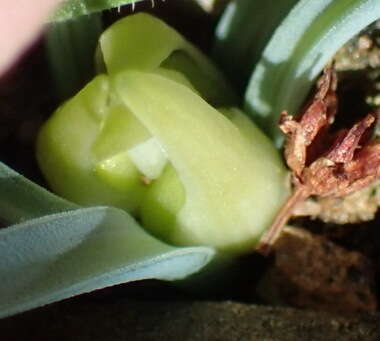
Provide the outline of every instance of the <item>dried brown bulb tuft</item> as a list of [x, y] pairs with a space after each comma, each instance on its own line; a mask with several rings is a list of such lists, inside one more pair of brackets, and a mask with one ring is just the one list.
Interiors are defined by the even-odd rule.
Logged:
[[313, 195], [323, 197], [343, 197], [368, 185], [380, 177], [380, 141], [372, 138], [377, 119], [378, 113], [370, 113], [360, 120], [351, 129], [342, 129], [336, 132], [331, 132], [330, 128], [335, 118], [338, 103], [336, 94], [337, 80], [336, 72], [331, 67], [327, 67], [317, 84], [316, 92], [303, 111], [295, 118], [285, 111], [281, 113], [279, 125], [281, 130], [286, 134], [285, 151], [285, 159], [292, 172], [292, 181], [294, 185], [293, 193], [279, 212], [271, 227], [263, 236], [258, 247], [261, 252], [266, 254], [284, 226], [292, 214], [294, 207], [300, 202]]

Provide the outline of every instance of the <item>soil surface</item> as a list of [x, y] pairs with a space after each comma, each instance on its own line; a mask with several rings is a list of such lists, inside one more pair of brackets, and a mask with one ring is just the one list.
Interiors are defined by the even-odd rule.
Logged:
[[380, 339], [380, 315], [364, 315], [353, 317], [348, 317], [282, 308], [278, 308], [240, 304], [235, 302], [145, 301], [125, 299], [119, 300], [96, 300], [97, 294], [93, 294], [91, 301], [87, 298], [76, 298], [0, 321], [1, 338], [8, 341], [27, 340], [31, 341], [70, 340], [90, 341], [95, 340], [120, 341], [154, 341], [159, 340], [206, 341], [290, 341], [299, 340], [342, 341], [359, 340], [374, 341]]

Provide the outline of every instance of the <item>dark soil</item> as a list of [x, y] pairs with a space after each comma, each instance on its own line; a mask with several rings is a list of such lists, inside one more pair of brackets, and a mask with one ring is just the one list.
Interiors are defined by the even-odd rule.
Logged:
[[132, 299], [112, 299], [102, 300], [99, 293], [95, 293], [88, 297], [76, 298], [0, 321], [0, 328], [3, 339], [9, 341], [19, 341], [23, 340], [38, 341], [62, 340], [69, 341], [73, 340], [88, 341], [96, 340], [119, 341], [129, 340], [148, 341], [175, 341], [179, 340], [188, 341], [287, 341], [302, 340], [325, 341], [352, 341], [356, 340], [375, 341], [380, 339], [380, 318], [375, 315], [364, 315], [353, 317], [348, 317], [295, 310], [290, 308], [279, 308], [240, 304], [234, 302], [166, 301], [144, 301]]

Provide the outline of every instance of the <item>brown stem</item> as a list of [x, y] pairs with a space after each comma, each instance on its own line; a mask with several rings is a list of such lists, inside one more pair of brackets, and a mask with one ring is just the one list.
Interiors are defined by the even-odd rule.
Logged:
[[292, 215], [293, 210], [297, 203], [304, 200], [309, 196], [309, 192], [305, 186], [299, 185], [294, 191], [281, 208], [271, 226], [270, 227], [261, 238], [259, 243], [256, 248], [257, 251], [266, 256], [269, 254], [275, 241], [280, 234], [282, 229]]

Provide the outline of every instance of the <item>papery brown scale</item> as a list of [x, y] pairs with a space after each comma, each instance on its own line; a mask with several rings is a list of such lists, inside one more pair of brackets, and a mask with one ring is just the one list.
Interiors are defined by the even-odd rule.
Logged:
[[354, 159], [346, 163], [336, 163], [326, 158], [320, 158], [304, 171], [303, 180], [307, 186], [311, 195], [339, 197], [344, 196], [361, 189], [368, 185], [375, 180], [380, 178], [380, 141], [375, 141], [364, 147], [356, 153]]
[[293, 119], [293, 117], [284, 112], [281, 114], [280, 125], [280, 129], [287, 134], [287, 140], [285, 150], [285, 156], [288, 166], [299, 176], [306, 165], [307, 159], [307, 150], [322, 127], [323, 127], [327, 124], [326, 117], [323, 113], [325, 113], [326, 107], [322, 101], [316, 101], [310, 105], [310, 106], [303, 114], [299, 122]]
[[317, 90], [315, 94], [298, 116], [295, 119], [286, 112], [282, 112], [279, 124], [280, 128], [287, 136], [287, 140], [285, 146], [285, 157], [288, 165], [292, 170], [296, 176], [300, 177], [305, 167], [312, 163], [322, 152], [326, 141], [328, 128], [334, 119], [336, 112], [337, 101], [335, 92], [336, 84], [336, 75], [331, 68], [327, 68], [318, 83]]
[[328, 134], [329, 127], [330, 123], [329, 123], [331, 119], [328, 118], [327, 111], [327, 107], [324, 103], [324, 107], [322, 112], [315, 111], [314, 115], [320, 117], [319, 121], [313, 120], [318, 123], [314, 126], [314, 130], [313, 135], [310, 136], [311, 141], [306, 147], [306, 155], [305, 166], [308, 166], [320, 156], [322, 155], [325, 150], [326, 143], [329, 143], [330, 138]]
[[320, 158], [311, 164], [312, 165], [304, 170], [303, 177], [303, 182], [308, 189], [310, 195], [328, 196], [333, 195], [334, 191], [337, 186], [338, 182], [342, 182], [342, 178], [336, 172], [336, 164], [330, 160], [324, 158]]
[[280, 129], [285, 133], [283, 134], [290, 134], [295, 132], [299, 123], [294, 120], [293, 116], [290, 115], [286, 112], [288, 111], [282, 111], [280, 115], [279, 124]]
[[324, 68], [323, 75], [321, 76], [317, 82], [317, 86], [318, 90], [314, 97], [316, 98], [314, 99], [325, 99], [329, 92], [333, 91], [334, 92], [336, 91], [337, 85], [337, 75], [332, 66]]
[[345, 163], [352, 160], [354, 156], [355, 151], [360, 147], [359, 143], [362, 141], [362, 137], [366, 132], [373, 124], [375, 122], [375, 118], [372, 114], [368, 114], [365, 118], [356, 123], [351, 129], [342, 131], [337, 134], [337, 137], [332, 147], [325, 157], [330, 160], [337, 163]]
[[330, 126], [334, 121], [337, 110], [337, 101], [338, 101], [336, 93], [337, 85], [337, 75], [332, 66], [324, 69], [323, 75], [322, 75], [317, 83], [317, 91], [314, 96], [313, 101], [322, 100], [326, 107], [325, 111], [327, 122]]
[[294, 190], [290, 197], [279, 211], [271, 226], [261, 239], [259, 249], [263, 254], [268, 254], [271, 246], [290, 217], [295, 206], [302, 201], [313, 195], [323, 197], [341, 197], [361, 189], [380, 178], [380, 140], [369, 142], [372, 136], [380, 110], [366, 116], [349, 129], [342, 129], [335, 133], [330, 132], [330, 127], [335, 118], [338, 102], [336, 93], [337, 77], [333, 67], [325, 68], [324, 73], [318, 82], [316, 93], [296, 118], [290, 115], [285, 111], [281, 113], [280, 128], [287, 136], [285, 146], [285, 157], [288, 165], [292, 171]]
[[335, 91], [330, 91], [326, 97], [325, 100], [326, 108], [327, 124], [330, 125], [334, 122], [337, 111], [338, 103], [337, 95], [336, 95]]
[[300, 125], [300, 123], [295, 121], [292, 116], [288, 115], [285, 111], [281, 115], [280, 125], [280, 129], [287, 134], [287, 138], [286, 147], [284, 152], [286, 161], [288, 165], [297, 175], [301, 174], [305, 164], [306, 156], [306, 150], [305, 145], [306, 143], [304, 134], [302, 132], [302, 128]]
[[356, 153], [354, 160], [353, 160], [345, 165], [345, 171], [353, 178], [367, 177], [372, 175], [380, 179], [380, 140], [375, 140], [368, 144]]
[[324, 70], [324, 73], [318, 84], [320, 88], [314, 97], [314, 100], [321, 100], [324, 106], [319, 112], [315, 110], [314, 115], [321, 115], [322, 122], [319, 127], [316, 127], [316, 134], [314, 134], [312, 143], [308, 146], [306, 154], [306, 166], [308, 166], [325, 152], [326, 145], [332, 144], [333, 140], [329, 133], [330, 125], [334, 122], [337, 111], [337, 96], [335, 91], [337, 86], [337, 75], [331, 67]]
[[374, 121], [370, 128], [366, 130], [366, 131], [362, 136], [361, 141], [360, 139], [360, 144], [363, 146], [369, 143], [370, 143], [370, 141], [374, 139], [375, 130], [377, 125], [379, 121], [380, 115], [380, 108], [378, 108], [373, 112], [371, 114], [375, 119]]
[[364, 178], [360, 178], [353, 182], [350, 182], [349, 185], [345, 186], [339, 186], [339, 189], [338, 187], [334, 196], [337, 197], [342, 197], [348, 195], [361, 189], [367, 186], [377, 179], [375, 175], [370, 175]]
[[327, 115], [326, 116], [327, 107], [323, 100], [318, 100], [313, 102], [305, 112], [301, 119], [300, 124], [301, 128], [302, 128], [305, 139], [307, 146], [311, 144], [321, 128], [328, 124]]

